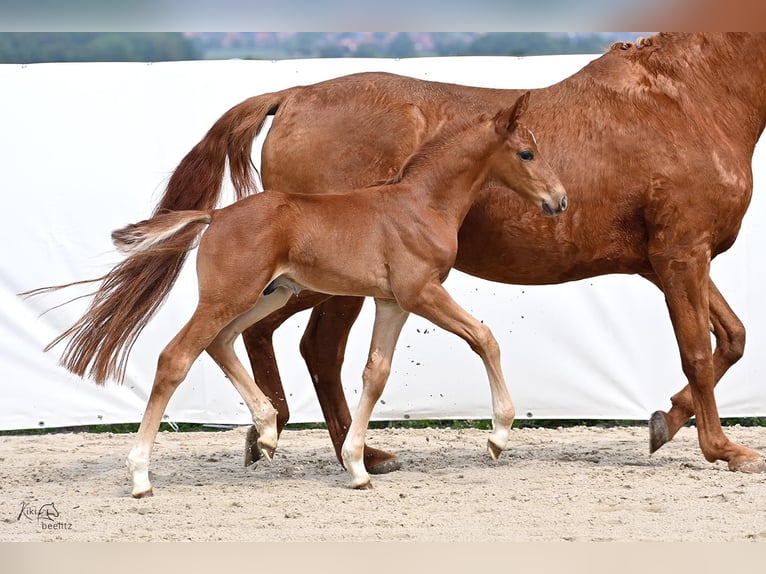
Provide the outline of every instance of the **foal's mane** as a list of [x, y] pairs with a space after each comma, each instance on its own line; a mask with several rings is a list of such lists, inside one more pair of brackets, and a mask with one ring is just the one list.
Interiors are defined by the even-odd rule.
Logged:
[[449, 148], [453, 142], [469, 129], [475, 129], [477, 125], [490, 118], [488, 116], [466, 115], [446, 120], [437, 130], [432, 137], [427, 140], [406, 159], [397, 174], [388, 179], [376, 182], [371, 186], [391, 185], [400, 183], [407, 175], [419, 170], [422, 165], [428, 163], [431, 158], [443, 152], [444, 148]]

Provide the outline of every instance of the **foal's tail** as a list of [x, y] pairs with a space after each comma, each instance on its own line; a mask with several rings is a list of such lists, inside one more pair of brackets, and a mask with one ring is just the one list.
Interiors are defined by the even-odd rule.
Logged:
[[128, 356], [137, 337], [166, 298], [176, 279], [185, 258], [203, 228], [198, 224], [209, 224], [212, 212], [205, 210], [188, 210], [177, 212], [166, 212], [136, 224], [129, 225], [112, 233], [114, 246], [130, 256], [117, 265], [102, 278], [102, 283], [86, 313], [71, 327], [46, 346], [46, 351], [64, 340], [68, 341], [61, 358], [61, 364], [71, 372], [79, 376], [89, 375], [100, 385], [108, 379], [123, 381]]
[[211, 211], [194, 210], [164, 212], [151, 218], [125, 227], [112, 232], [111, 237], [114, 245], [120, 252], [130, 255], [139, 253], [154, 249], [153, 255], [159, 252], [158, 244], [162, 244], [161, 252], [185, 253], [190, 249], [190, 244], [199, 233], [199, 229], [182, 233], [189, 225], [196, 223], [209, 224], [211, 220]]
[[110, 378], [120, 381], [124, 378], [127, 358], [137, 337], [164, 301], [178, 277], [184, 262], [200, 231], [198, 224], [209, 222], [209, 210], [214, 209], [219, 201], [227, 158], [237, 197], [242, 198], [255, 190], [250, 158], [254, 138], [260, 132], [268, 115], [273, 115], [289, 94], [300, 87], [253, 97], [234, 106], [218, 119], [199, 143], [192, 148], [176, 168], [151, 219], [114, 232], [112, 236], [116, 246], [130, 256], [107, 273], [88, 311], [78, 322], [48, 345], [47, 350], [62, 341], [69, 339], [61, 359], [62, 366], [78, 376], [90, 375], [100, 385]]

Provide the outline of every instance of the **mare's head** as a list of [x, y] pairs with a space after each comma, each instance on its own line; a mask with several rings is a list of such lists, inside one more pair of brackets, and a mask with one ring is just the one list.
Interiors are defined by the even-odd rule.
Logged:
[[557, 175], [540, 153], [533, 133], [518, 121], [527, 108], [530, 92], [525, 92], [511, 107], [501, 110], [494, 118], [495, 131], [503, 140], [502, 147], [491, 157], [489, 176], [516, 192], [533, 204], [541, 207], [545, 215], [557, 215], [566, 210], [568, 202], [566, 192]]

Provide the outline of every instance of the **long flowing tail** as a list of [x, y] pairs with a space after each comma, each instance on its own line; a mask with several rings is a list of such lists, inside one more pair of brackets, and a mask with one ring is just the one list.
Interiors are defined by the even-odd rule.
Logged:
[[89, 376], [101, 385], [108, 379], [123, 380], [128, 356], [137, 337], [165, 300], [180, 273], [184, 262], [200, 231], [200, 227], [191, 223], [207, 223], [204, 219], [219, 201], [227, 158], [238, 199], [254, 191], [250, 157], [254, 138], [262, 128], [267, 115], [274, 113], [290, 90], [250, 98], [233, 107], [218, 119], [201, 141], [186, 155], [174, 171], [152, 219], [114, 232], [113, 239], [118, 248], [131, 255], [105, 275], [89, 309], [81, 319], [47, 346], [46, 350], [68, 339], [60, 364], [78, 376]]
[[123, 380], [130, 350], [139, 334], [164, 301], [177, 277], [176, 269], [166, 270], [157, 267], [156, 262], [171, 259], [182, 263], [202, 229], [201, 224], [209, 224], [212, 212], [200, 210], [161, 213], [148, 220], [114, 231], [112, 236], [115, 247], [130, 256], [106, 274], [87, 312], [71, 327], [47, 345], [46, 351], [68, 338], [60, 363], [71, 372], [79, 376], [89, 375], [100, 385], [109, 379]]
[[260, 132], [268, 115], [273, 115], [288, 95], [301, 87], [251, 97], [234, 106], [218, 119], [201, 141], [187, 154], [176, 168], [160, 201], [155, 210], [155, 214], [168, 210], [211, 209], [215, 207], [220, 195], [227, 157], [229, 161], [231, 175], [237, 198], [242, 198], [255, 190], [251, 165], [251, 156], [253, 140]]

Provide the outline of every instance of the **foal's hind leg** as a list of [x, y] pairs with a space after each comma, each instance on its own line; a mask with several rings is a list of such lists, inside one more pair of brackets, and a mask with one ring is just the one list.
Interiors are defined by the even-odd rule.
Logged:
[[170, 399], [177, 387], [184, 379], [193, 363], [217, 333], [219, 328], [201, 316], [198, 309], [188, 323], [160, 354], [152, 390], [137, 434], [136, 441], [127, 458], [128, 471], [133, 483], [132, 496], [139, 498], [152, 495], [152, 489], [148, 474], [150, 454], [165, 410]]
[[128, 455], [128, 469], [133, 482], [132, 496], [139, 498], [153, 495], [148, 473], [150, 454], [164, 412], [173, 393], [185, 377], [194, 361], [206, 349], [217, 360], [245, 400], [261, 433], [265, 452], [276, 447], [276, 412], [255, 384], [247, 375], [236, 357], [228, 354], [227, 343], [230, 349], [236, 335], [245, 327], [282, 305], [289, 299], [290, 293], [289, 289], [279, 288], [272, 295], [261, 297], [253, 308], [236, 316], [236, 311], [229, 309], [231, 302], [218, 300], [214, 303], [200, 303], [188, 323], [163, 351], [160, 355], [152, 391], [138, 433], [136, 443]]
[[473, 317], [455, 302], [440, 283], [428, 283], [418, 294], [416, 299], [399, 302], [408, 310], [429, 320], [438, 326], [463, 338], [481, 358], [486, 369], [490, 385], [493, 417], [493, 430], [488, 440], [487, 449], [492, 459], [497, 459], [508, 443], [511, 428], [515, 415], [515, 409], [503, 377], [500, 359], [500, 351], [496, 340], [488, 327]]
[[[283, 306], [290, 299], [292, 292], [289, 288], [280, 287], [270, 294], [261, 296], [252, 308], [237, 317], [222, 329], [206, 350], [222, 369], [245, 401], [252, 415], [256, 437], [255, 442], [259, 453], [263, 455], [270, 461], [276, 449], [278, 439], [277, 412], [270, 401], [246, 370], [236, 355], [233, 346], [235, 339], [242, 331]], [[248, 443], [246, 450], [251, 450], [252, 446]]]
[[[300, 349], [310, 374], [322, 410], [338, 461], [343, 465], [341, 449], [351, 422], [351, 416], [341, 384], [341, 371], [349, 332], [361, 309], [364, 298], [332, 296], [302, 291], [297, 297], [293, 297], [285, 306], [247, 329], [242, 333], [255, 380], [277, 410], [277, 429], [280, 434], [289, 419], [289, 410], [274, 354], [272, 342], [273, 333], [287, 318], [300, 311], [315, 305], [300, 344]], [[371, 474], [382, 474], [397, 470], [402, 467], [396, 455], [366, 445], [364, 455], [365, 466]], [[258, 432], [253, 425], [247, 433], [245, 449], [245, 467], [254, 463], [262, 456], [257, 446]]]
[[[730, 307], [713, 282], [709, 279], [709, 309], [711, 326], [716, 340], [715, 350], [713, 354], [715, 384], [719, 382], [728, 369], [743, 356], [745, 341], [745, 327]], [[673, 438], [678, 431], [695, 414], [690, 385], [687, 384], [681, 391], [671, 397], [671, 408], [669, 412], [657, 411], [651, 417], [649, 426], [650, 432], [650, 453], [654, 452]], [[656, 284], [656, 279], [647, 277]]]
[[[299, 295], [292, 297], [285, 305], [244, 330], [242, 335], [254, 379], [259, 387], [277, 410], [277, 431], [279, 435], [289, 420], [290, 412], [282, 384], [273, 346], [273, 333], [286, 320], [298, 312], [310, 308], [328, 297], [327, 295], [303, 290]], [[261, 452], [258, 446], [258, 432], [255, 426], [250, 426], [246, 438], [244, 463], [246, 467], [261, 459]]]
[[362, 394], [341, 450], [343, 463], [352, 476], [352, 487], [359, 489], [371, 488], [370, 478], [364, 463], [365, 439], [367, 427], [375, 404], [381, 396], [390, 372], [392, 358], [396, 342], [408, 315], [395, 301], [376, 299], [376, 314], [368, 359], [363, 374], [363, 383]]

